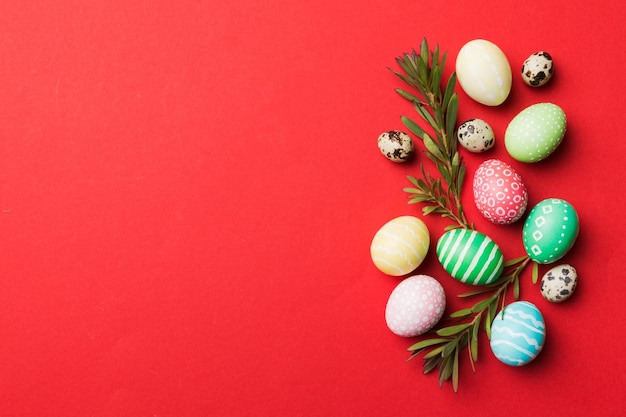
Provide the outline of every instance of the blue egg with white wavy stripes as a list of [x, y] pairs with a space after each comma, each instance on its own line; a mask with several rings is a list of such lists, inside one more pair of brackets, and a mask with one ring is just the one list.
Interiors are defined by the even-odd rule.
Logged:
[[491, 350], [498, 360], [510, 366], [524, 366], [536, 358], [543, 348], [546, 334], [545, 322], [541, 313], [535, 305], [526, 301], [518, 301], [510, 304], [497, 314], [491, 326], [491, 335], [490, 342]]

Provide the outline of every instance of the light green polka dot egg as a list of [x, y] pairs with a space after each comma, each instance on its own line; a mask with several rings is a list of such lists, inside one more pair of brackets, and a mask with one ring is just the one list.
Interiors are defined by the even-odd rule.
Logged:
[[566, 115], [560, 107], [551, 103], [539, 103], [528, 107], [515, 116], [509, 124], [505, 132], [505, 146], [510, 156], [521, 162], [536, 162], [544, 159], [554, 152], [561, 142], [566, 132]]
[[571, 204], [564, 200], [556, 198], [550, 198], [537, 203], [530, 212], [523, 226], [523, 242], [526, 252], [533, 261], [543, 264], [549, 264], [563, 257], [573, 245], [578, 235], [579, 229], [579, 219], [577, 213]]

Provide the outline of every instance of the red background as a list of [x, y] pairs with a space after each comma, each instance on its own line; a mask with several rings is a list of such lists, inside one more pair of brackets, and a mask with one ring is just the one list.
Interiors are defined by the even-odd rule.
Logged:
[[[624, 385], [624, 200], [623, 70], [625, 66], [623, 16], [616, 3], [465, 1], [325, 1], [66, 1], [4, 1], [0, 9], [0, 416], [271, 416], [494, 415], [621, 415]], [[483, 338], [476, 372], [462, 359], [459, 393], [438, 386], [435, 375], [421, 375], [421, 360], [405, 363], [412, 340], [395, 336], [385, 327], [384, 308], [390, 292], [400, 280], [377, 272], [369, 257], [370, 240], [381, 225], [400, 214], [420, 215], [420, 206], [406, 205], [406, 174], [418, 174], [418, 163], [392, 164], [379, 153], [375, 140], [382, 131], [401, 128], [400, 115], [418, 116], [393, 90], [402, 84], [389, 70], [397, 56], [418, 46], [423, 36], [449, 53], [447, 76], [463, 43], [476, 38], [491, 39], [505, 52], [514, 71], [513, 91], [505, 104], [493, 109], [474, 103], [460, 90], [460, 120], [477, 117], [487, 120], [496, 132], [497, 147], [488, 155], [463, 154], [470, 173], [487, 157], [498, 157], [512, 164], [525, 179], [532, 205], [549, 196], [568, 199], [579, 212], [582, 232], [565, 260], [579, 271], [580, 283], [574, 298], [561, 305], [547, 304], [531, 282], [529, 269], [523, 276], [522, 297], [539, 305], [548, 325], [545, 351], [527, 368], [509, 368], [495, 360]], [[552, 101], [565, 109], [569, 124], [564, 142], [550, 159], [531, 165], [513, 162], [502, 147], [505, 125], [520, 109], [540, 101]], [[536, 50], [548, 50], [555, 59], [556, 75], [547, 87], [533, 90], [523, 84], [517, 70], [525, 58]], [[521, 224], [497, 228], [478, 216], [466, 186], [465, 205], [471, 219], [499, 243], [508, 259], [522, 255]], [[468, 289], [445, 275], [431, 252], [418, 272], [436, 276], [447, 290], [449, 309], [464, 305], [455, 295]], [[443, 231], [444, 219], [426, 217], [434, 241]]]

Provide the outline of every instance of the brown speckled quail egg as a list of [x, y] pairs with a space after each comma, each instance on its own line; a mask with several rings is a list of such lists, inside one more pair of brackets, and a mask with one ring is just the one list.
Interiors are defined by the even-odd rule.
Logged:
[[408, 134], [401, 131], [393, 130], [382, 133], [378, 138], [378, 147], [380, 151], [385, 157], [394, 162], [403, 162], [408, 160], [414, 155], [414, 145], [412, 140]]
[[578, 279], [576, 270], [570, 265], [566, 264], [562, 264], [554, 267], [551, 269], [542, 277], [540, 289], [542, 295], [547, 301], [558, 303], [566, 300], [572, 295], [577, 285], [577, 281]]
[[550, 79], [553, 73], [553, 60], [550, 54], [544, 51], [539, 51], [529, 56], [524, 62], [522, 66], [521, 73], [524, 82], [531, 87], [537, 87], [545, 85]]
[[457, 139], [462, 146], [470, 152], [479, 153], [485, 152], [493, 147], [495, 143], [494, 133], [490, 125], [483, 120], [475, 118], [466, 121], [460, 125], [457, 131]]

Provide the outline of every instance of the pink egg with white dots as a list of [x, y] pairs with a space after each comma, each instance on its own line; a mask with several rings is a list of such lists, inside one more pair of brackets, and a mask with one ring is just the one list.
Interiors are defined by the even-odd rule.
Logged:
[[446, 304], [445, 292], [440, 283], [431, 276], [423, 275], [416, 275], [407, 278], [400, 282], [392, 292], [387, 303], [385, 315], [387, 325], [394, 334], [405, 337], [411, 337], [421, 335], [435, 326], [443, 315]]
[[476, 206], [483, 216], [495, 224], [510, 224], [520, 219], [526, 210], [528, 199], [527, 191], [521, 177], [509, 164], [497, 159], [489, 159], [481, 164], [475, 172], [473, 182], [473, 193]]

